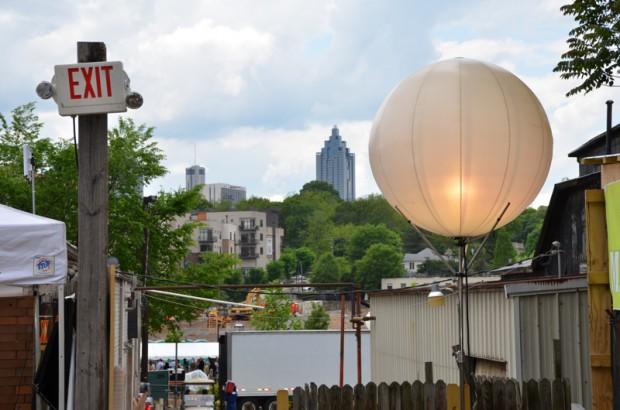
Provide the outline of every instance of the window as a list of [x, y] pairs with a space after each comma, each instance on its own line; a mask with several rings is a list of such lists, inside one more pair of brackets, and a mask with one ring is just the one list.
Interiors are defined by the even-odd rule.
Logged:
[[387, 289], [393, 289], [393, 287], [392, 283], [387, 283]]
[[409, 265], [409, 269], [411, 270], [415, 270], [415, 262], [410, 262]]
[[260, 241], [263, 241], [263, 235], [261, 232], [260, 237]]
[[263, 255], [263, 247], [260, 247], [260, 254]]
[[260, 219], [260, 227], [263, 227], [263, 221], [264, 220]]
[[407, 286], [407, 284], [405, 283], [401, 283], [400, 286], [400, 288], [406, 288]]

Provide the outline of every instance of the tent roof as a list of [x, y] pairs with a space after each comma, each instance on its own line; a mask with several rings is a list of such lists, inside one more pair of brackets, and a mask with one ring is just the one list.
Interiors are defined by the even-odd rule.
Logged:
[[59, 221], [19, 210], [0, 204], [0, 226], [21, 226], [44, 225], [64, 225], [64, 223]]
[[0, 204], [0, 285], [23, 286], [50, 284], [59, 284], [64, 282], [67, 272], [67, 252], [65, 226], [63, 222], [35, 215]]

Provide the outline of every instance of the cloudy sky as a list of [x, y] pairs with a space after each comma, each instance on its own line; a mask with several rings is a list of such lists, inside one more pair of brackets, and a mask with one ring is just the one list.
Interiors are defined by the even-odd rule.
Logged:
[[[336, 123], [357, 158], [357, 193], [362, 196], [378, 191], [368, 164], [368, 135], [375, 113], [390, 90], [409, 74], [438, 60], [460, 56], [489, 61], [512, 71], [535, 91], [546, 110], [554, 133], [554, 158], [549, 178], [534, 205], [547, 204], [554, 183], [577, 174], [577, 163], [566, 154], [605, 128], [605, 100], [615, 97], [613, 89], [603, 89], [584, 96], [564, 97], [574, 83], [560, 79], [552, 70], [565, 48], [565, 40], [573, 22], [558, 10], [565, 0], [378, 1], [328, 0], [299, 1], [117, 0], [86, 1], [2, 0], [0, 6], [0, 112], [7, 113], [18, 105], [37, 100], [34, 89], [38, 81], [51, 79], [54, 65], [76, 62], [76, 41], [105, 41], [109, 60], [122, 61], [135, 89], [143, 95], [146, 104], [139, 110], [124, 114], [156, 128], [156, 138], [165, 153], [169, 174], [146, 189], [148, 193], [184, 186], [184, 169], [193, 163], [195, 149], [198, 163], [206, 168], [206, 182], [225, 182], [246, 186], [250, 195], [280, 198], [299, 190], [304, 183], [315, 178], [314, 157]], [[43, 135], [54, 138], [71, 136], [71, 118], [59, 117], [53, 101], [37, 101], [38, 114], [45, 124]], [[119, 116], [111, 115], [112, 126]]]

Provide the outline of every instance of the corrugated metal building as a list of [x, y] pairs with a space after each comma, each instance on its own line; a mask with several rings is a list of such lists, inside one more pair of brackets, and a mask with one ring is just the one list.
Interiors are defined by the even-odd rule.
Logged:
[[[470, 353], [475, 374], [502, 376], [525, 380], [532, 378], [554, 378], [553, 354], [553, 339], [560, 339], [562, 363], [562, 376], [571, 379], [573, 401], [590, 408], [591, 396], [588, 345], [587, 289], [586, 280], [582, 276], [557, 279], [486, 283], [470, 285], [469, 300], [470, 322]], [[447, 295], [443, 306], [435, 307], [428, 304], [428, 289], [404, 289], [370, 293], [371, 314], [376, 317], [371, 329], [372, 380], [376, 382], [424, 380], [424, 362], [433, 362], [435, 378], [458, 384], [458, 370], [451, 348], [458, 343], [457, 293]]]

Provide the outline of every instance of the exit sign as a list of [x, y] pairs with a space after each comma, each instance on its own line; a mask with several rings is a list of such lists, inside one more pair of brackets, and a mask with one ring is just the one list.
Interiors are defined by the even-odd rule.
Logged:
[[54, 87], [54, 99], [58, 106], [59, 114], [63, 116], [123, 112], [127, 111], [126, 98], [129, 88], [129, 78], [123, 70], [122, 62], [96, 62], [94, 63], [84, 63], [65, 65], [58, 65], [54, 67], [55, 73], [52, 83]]

